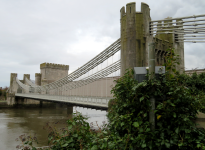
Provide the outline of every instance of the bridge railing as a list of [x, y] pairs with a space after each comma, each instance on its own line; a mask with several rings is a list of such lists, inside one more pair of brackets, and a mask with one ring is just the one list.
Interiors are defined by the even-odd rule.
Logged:
[[[201, 15], [195, 15], [186, 17], [174, 18], [169, 17], [165, 19], [161, 20], [155, 20], [150, 22], [150, 33], [151, 35], [164, 34], [174, 34], [175, 36], [174, 38], [176, 42], [187, 42], [198, 43], [205, 42], [205, 14]], [[200, 18], [198, 19], [195, 18]]]
[[34, 94], [32, 93], [28, 94], [16, 93], [15, 96], [21, 97], [34, 99], [37, 100], [49, 101], [65, 103], [70, 103], [74, 105], [76, 104], [81, 105], [87, 105], [99, 107], [108, 108], [108, 103], [110, 99], [113, 99], [110, 96], [109, 98], [103, 97], [96, 97], [80, 96], [62, 96], [58, 95], [42, 94]]

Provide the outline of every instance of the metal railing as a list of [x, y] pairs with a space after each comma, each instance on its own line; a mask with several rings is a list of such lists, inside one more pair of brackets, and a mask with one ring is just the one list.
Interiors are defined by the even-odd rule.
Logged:
[[112, 97], [94, 97], [78, 96], [60, 96], [56, 95], [42, 94], [28, 94], [16, 93], [15, 96], [27, 98], [30, 98], [39, 100], [50, 101], [66, 103], [78, 104], [82, 105], [95, 106], [104, 108], [108, 108], [108, 103], [111, 98], [112, 100]]
[[[205, 42], [205, 16], [204, 14], [202, 15], [195, 15], [186, 17], [174, 18], [168, 18], [161, 20], [155, 20], [150, 22], [150, 33], [151, 35], [164, 34], [175, 34], [175, 42], [187, 42], [198, 43]], [[200, 18], [201, 19], [196, 19], [196, 18]]]

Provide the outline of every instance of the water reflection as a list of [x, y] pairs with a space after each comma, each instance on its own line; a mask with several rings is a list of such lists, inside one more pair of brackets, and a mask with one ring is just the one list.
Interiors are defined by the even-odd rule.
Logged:
[[102, 111], [98, 110], [90, 109], [79, 107], [66, 107], [58, 106], [55, 108], [32, 108], [28, 109], [24, 108], [8, 109], [0, 109], [0, 143], [1, 147], [0, 149], [15, 149], [16, 146], [21, 143], [20, 141], [16, 141], [14, 140], [20, 136], [20, 135], [25, 134], [32, 136], [33, 136], [35, 133], [38, 140], [39, 144], [35, 146], [44, 146], [48, 144], [47, 138], [48, 132], [42, 128], [46, 125], [46, 123], [50, 123], [52, 125], [58, 127], [56, 128], [61, 128], [65, 126], [67, 120], [71, 118], [72, 116], [72, 112], [76, 112], [76, 111], [80, 112], [84, 115], [86, 115], [89, 117], [88, 122], [98, 122], [98, 125], [103, 125], [102, 121], [107, 121], [106, 115], [106, 111]]

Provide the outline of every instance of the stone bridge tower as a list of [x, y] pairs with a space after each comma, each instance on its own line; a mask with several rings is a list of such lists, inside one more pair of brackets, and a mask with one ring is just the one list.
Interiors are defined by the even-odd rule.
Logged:
[[159, 34], [156, 36], [152, 36], [150, 33], [150, 23], [151, 19], [150, 14], [150, 10], [149, 6], [145, 3], [141, 3], [141, 10], [140, 12], [136, 12], [136, 6], [135, 2], [131, 2], [133, 3], [128, 3], [126, 6], [126, 10], [125, 12], [125, 7], [122, 7], [120, 11], [121, 34], [121, 76], [123, 76], [125, 72], [125, 70], [129, 68], [140, 67], [148, 67], [149, 65], [149, 44], [151, 43], [155, 43], [155, 63], [158, 67], [159, 66], [163, 65], [165, 61], [165, 56], [169, 54], [168, 53], [167, 49], [169, 48], [173, 48], [175, 49], [175, 53], [179, 55], [180, 57], [180, 61], [181, 65], [176, 68], [180, 72], [184, 71], [184, 48], [183, 43], [177, 43], [175, 40], [175, 36], [179, 36], [180, 35], [168, 34]]
[[69, 65], [56, 64], [50, 63], [42, 63], [41, 65], [40, 63], [41, 77], [39, 77], [39, 74], [35, 74], [35, 79], [37, 79], [36, 83], [37, 82], [39, 85], [39, 81], [41, 78], [41, 86], [47, 84], [48, 84], [55, 81], [60, 79], [68, 75]]

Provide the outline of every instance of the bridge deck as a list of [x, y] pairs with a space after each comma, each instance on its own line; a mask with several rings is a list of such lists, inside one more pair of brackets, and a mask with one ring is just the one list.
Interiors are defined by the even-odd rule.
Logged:
[[67, 103], [74, 105], [81, 106], [87, 106], [93, 108], [98, 108], [107, 110], [108, 108], [108, 103], [110, 99], [113, 99], [110, 97], [89, 97], [71, 96], [62, 96], [43, 94], [29, 94], [17, 93], [16, 92], [15, 97], [20, 97], [32, 99], [37, 100], [48, 101], [52, 102]]

